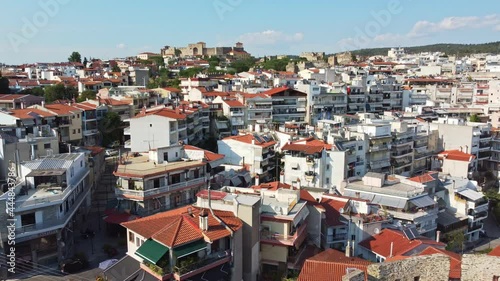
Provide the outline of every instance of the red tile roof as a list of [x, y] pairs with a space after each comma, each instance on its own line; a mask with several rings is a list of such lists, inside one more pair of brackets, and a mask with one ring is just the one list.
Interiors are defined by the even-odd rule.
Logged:
[[301, 270], [298, 281], [341, 281], [343, 276], [347, 273], [347, 268], [356, 268], [364, 272], [365, 272], [365, 281], [367, 277], [367, 268], [372, 262], [355, 257], [346, 257], [344, 253], [333, 249], [328, 249], [306, 260]]
[[222, 140], [234, 140], [246, 143], [248, 144], [252, 144], [252, 141], [254, 141], [254, 144], [263, 147], [269, 147], [274, 145], [277, 143], [273, 140], [272, 140], [268, 142], [261, 142], [255, 139], [255, 137], [251, 134], [248, 134], [244, 135], [240, 135], [227, 137]]
[[493, 249], [493, 250], [488, 253], [488, 255], [493, 256], [495, 256], [500, 257], [500, 246], [497, 246], [497, 247]]
[[446, 150], [448, 151], [444, 151], [438, 154], [438, 157], [451, 160], [460, 161], [464, 161], [469, 162], [473, 160], [474, 160], [475, 156], [471, 154], [466, 153], [459, 150]]
[[319, 202], [305, 189], [300, 189], [300, 199], [306, 201], [308, 204], [313, 205], [319, 205]]
[[170, 87], [163, 87], [165, 88], [161, 88], [170, 92], [179, 93], [181, 93], [181, 90], [176, 88]]
[[[208, 210], [204, 210], [191, 206], [187, 206], [164, 212], [143, 218], [121, 224], [126, 228], [146, 238], [151, 238], [169, 247], [173, 247], [203, 239], [210, 242], [231, 235], [230, 231], [217, 221]], [[232, 231], [236, 231], [242, 227], [242, 222], [232, 212], [222, 211], [214, 211], [215, 215], [225, 223]], [[199, 227], [199, 216], [202, 212], [208, 216], [208, 231], [202, 231]]]
[[413, 240], [407, 239], [403, 232], [397, 230], [389, 229], [383, 229], [380, 233], [373, 236], [360, 242], [359, 245], [381, 256], [388, 258], [391, 254], [391, 244], [393, 244], [392, 256], [403, 255], [415, 248], [421, 245], [425, 245], [443, 247], [446, 245], [427, 238], [420, 237]]
[[44, 107], [53, 113], [59, 115], [64, 115], [80, 113], [82, 112], [82, 110], [76, 107], [71, 106], [64, 104], [49, 104]]
[[264, 183], [257, 185], [251, 186], [251, 188], [255, 190], [266, 189], [272, 191], [274, 191], [282, 188], [283, 189], [292, 189], [292, 186], [288, 184], [282, 183], [278, 181], [273, 181], [275, 182]]
[[277, 87], [264, 92], [262, 93], [269, 96], [271, 96], [287, 91], [287, 90], [300, 95], [307, 96], [307, 94], [290, 88], [286, 86], [281, 86], [283, 87]]
[[94, 156], [99, 154], [105, 151], [106, 150], [102, 147], [96, 146], [88, 146], [84, 147], [84, 148], [91, 151], [91, 155]]
[[461, 277], [461, 257], [459, 254], [449, 251], [433, 247], [429, 247], [422, 251], [419, 255], [443, 254], [450, 257], [450, 269], [449, 278], [452, 279], [460, 279]]
[[3, 101], [13, 101], [20, 98], [29, 96], [30, 95], [16, 94], [0, 94], [0, 100]]
[[432, 176], [427, 173], [426, 174], [420, 175], [419, 175], [408, 179], [411, 181], [419, 183], [424, 183], [431, 182], [435, 180]]
[[327, 150], [331, 150], [333, 145], [329, 144], [328, 144], [323, 141], [317, 140], [312, 138], [308, 138], [310, 139], [301, 140], [294, 142], [285, 144], [282, 148], [282, 152], [287, 150], [292, 151], [298, 151], [303, 152], [307, 154], [310, 154], [319, 153], [326, 149]]
[[36, 115], [38, 115], [42, 117], [51, 117], [55, 116], [55, 115], [49, 112], [33, 108], [28, 108], [26, 109], [18, 109], [10, 110], [12, 116], [14, 116], [20, 119], [34, 119]]
[[184, 149], [187, 150], [191, 150], [204, 151], [204, 156], [206, 160], [210, 162], [222, 159], [226, 156], [222, 154], [220, 154], [214, 153], [210, 151], [199, 148], [194, 146], [188, 145], [184, 145]]
[[241, 101], [235, 100], [225, 100], [224, 102], [230, 107], [245, 107], [245, 105], [240, 102]]
[[163, 108], [161, 109], [149, 112], [142, 112], [138, 114], [134, 117], [132, 118], [140, 118], [146, 116], [155, 115], [169, 118], [174, 119], [186, 119], [187, 115], [182, 113], [179, 109], [174, 110], [174, 109], [167, 108]]
[[329, 198], [323, 198], [321, 202], [321, 207], [322, 205], [325, 211], [325, 222], [327, 226], [341, 226], [345, 224], [341, 222], [340, 217], [341, 217], [340, 210], [342, 209], [346, 209], [348, 202]]
[[112, 98], [102, 98], [101, 97], [100, 102], [106, 105], [117, 106], [121, 106], [130, 105], [130, 102], [117, 100]]

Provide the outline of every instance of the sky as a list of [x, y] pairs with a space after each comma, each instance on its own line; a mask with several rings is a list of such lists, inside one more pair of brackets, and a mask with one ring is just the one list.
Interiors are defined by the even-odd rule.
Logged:
[[21, 0], [2, 3], [2, 16], [0, 20], [0, 63], [13, 64], [40, 62], [65, 62], [73, 50], [86, 57], [109, 59], [136, 55], [141, 52], [158, 52], [165, 45], [179, 47], [201, 41], [206, 42], [207, 47], [232, 46], [237, 42], [242, 42], [246, 50], [255, 56], [287, 54], [296, 55], [306, 51], [333, 53], [363, 48], [382, 47], [414, 46], [439, 43], [484, 43], [500, 40], [500, 2], [496, 0], [478, 0], [473, 2], [464, 0], [447, 1], [431, 0], [358, 0], [354, 1], [328, 0], [303, 1], [299, 0], [184, 0], [180, 1], [162, 0], [139, 1], [95, 0]]

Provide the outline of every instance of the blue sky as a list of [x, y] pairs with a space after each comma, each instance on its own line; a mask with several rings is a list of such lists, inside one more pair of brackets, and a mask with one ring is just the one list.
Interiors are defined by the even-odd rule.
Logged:
[[303, 51], [322, 51], [330, 53], [351, 49], [374, 47], [407, 46], [438, 43], [482, 43], [500, 40], [500, 3], [496, 0], [469, 1], [461, 0], [452, 1], [408, 0], [363, 0], [351, 1], [329, 0], [302, 1], [296, 0], [186, 0], [178, 1], [162, 0], [154, 1], [40, 0], [2, 2], [2, 15], [0, 29], [0, 62], [9, 64], [34, 62], [65, 61], [72, 51], [78, 51], [85, 57], [99, 57], [105, 59], [134, 55], [143, 51], [158, 52], [164, 45], [183, 46], [189, 43], [204, 41], [209, 46], [231, 46], [238, 41], [243, 42], [247, 50], [256, 56], [282, 54], [298, 54]]

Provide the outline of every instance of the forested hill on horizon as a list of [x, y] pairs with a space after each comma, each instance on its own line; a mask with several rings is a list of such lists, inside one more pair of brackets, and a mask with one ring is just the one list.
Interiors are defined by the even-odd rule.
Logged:
[[[478, 44], [448, 44], [444, 43], [421, 46], [407, 47], [403, 47], [406, 53], [436, 52], [443, 52], [449, 55], [457, 55], [461, 56], [473, 54], [484, 53], [500, 53], [500, 41], [495, 42], [486, 43]], [[366, 56], [387, 55], [387, 51], [391, 48], [387, 47], [385, 48], [371, 48], [356, 50], [350, 52], [359, 56]]]

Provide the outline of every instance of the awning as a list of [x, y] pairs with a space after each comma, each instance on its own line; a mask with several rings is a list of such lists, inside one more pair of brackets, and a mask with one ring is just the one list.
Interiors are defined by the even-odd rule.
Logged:
[[135, 253], [135, 254], [151, 263], [155, 264], [167, 253], [169, 249], [165, 246], [151, 239], [148, 239], [139, 247]]
[[483, 194], [480, 193], [471, 189], [464, 189], [460, 191], [457, 192], [461, 195], [473, 201], [479, 200], [480, 199], [484, 197]]
[[198, 241], [187, 244], [173, 249], [174, 253], [177, 258], [183, 257], [199, 251], [207, 247], [206, 241], [202, 240], [198, 240]]
[[411, 199], [410, 202], [412, 203], [416, 206], [421, 208], [429, 206], [435, 205], [436, 203], [433, 199], [428, 196], [424, 196], [419, 198]]
[[400, 209], [404, 208], [407, 202], [407, 200], [398, 198], [382, 196], [380, 195], [375, 195], [372, 201], [372, 203], [377, 204], [384, 206]]
[[139, 272], [140, 268], [140, 263], [134, 258], [129, 255], [125, 255], [124, 257], [114, 264], [103, 271], [103, 272], [109, 281], [115, 281], [132, 280], [137, 277], [137, 273]]
[[44, 176], [57, 176], [62, 175], [67, 171], [64, 169], [53, 169], [49, 170], [33, 170], [29, 173], [25, 176], [27, 177]]

